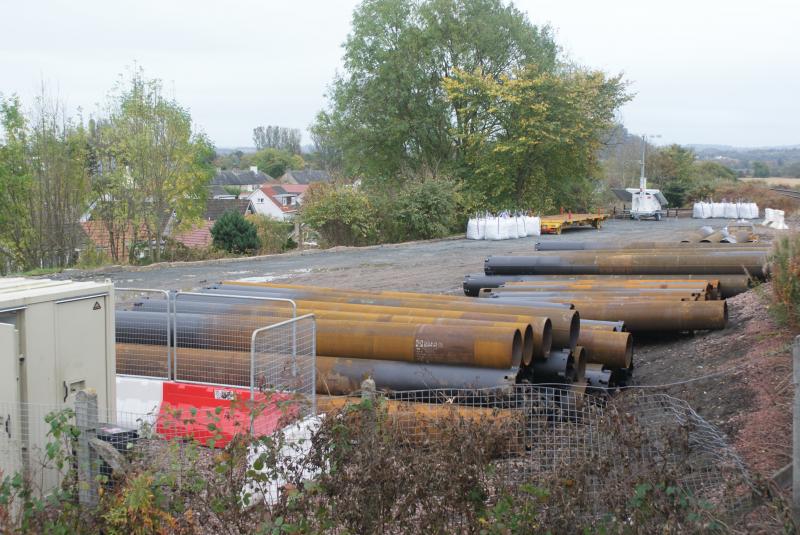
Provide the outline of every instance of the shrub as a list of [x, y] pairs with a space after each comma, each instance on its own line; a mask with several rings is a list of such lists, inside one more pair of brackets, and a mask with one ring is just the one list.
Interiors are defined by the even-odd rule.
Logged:
[[725, 199], [729, 201], [734, 201], [742, 199], [758, 204], [760, 211], [767, 207], [775, 209], [784, 210], [788, 216], [798, 209], [798, 200], [782, 195], [770, 190], [763, 182], [754, 181], [740, 182], [726, 183], [717, 187], [713, 194], [713, 200], [720, 200]]
[[211, 233], [214, 247], [225, 250], [225, 251], [238, 254], [251, 252], [258, 249], [260, 245], [255, 225], [246, 220], [243, 215], [235, 211], [228, 211], [221, 216], [215, 223], [211, 229]]
[[422, 181], [406, 183], [394, 199], [385, 199], [383, 209], [379, 211], [379, 224], [385, 239], [392, 242], [443, 237], [460, 230], [463, 222], [460, 216], [461, 202], [459, 185], [448, 179], [427, 179]]
[[770, 309], [778, 320], [796, 327], [800, 325], [800, 233], [794, 233], [787, 236], [782, 236], [777, 240], [772, 258], [771, 272], [772, 288], [775, 299]]
[[255, 225], [260, 245], [259, 253], [264, 254], [271, 254], [280, 253], [289, 249], [296, 247], [296, 243], [290, 237], [293, 231], [294, 223], [281, 221], [262, 215], [256, 215], [248, 218], [251, 223]]
[[301, 220], [318, 233], [326, 245], [362, 245], [370, 243], [375, 240], [375, 213], [369, 197], [358, 188], [350, 185], [315, 184], [307, 190], [300, 212]]

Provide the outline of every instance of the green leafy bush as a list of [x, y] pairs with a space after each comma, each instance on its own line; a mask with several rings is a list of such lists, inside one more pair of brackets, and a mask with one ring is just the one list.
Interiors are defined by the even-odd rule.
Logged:
[[361, 190], [354, 186], [338, 184], [315, 184], [306, 191], [300, 213], [301, 220], [318, 233], [326, 245], [364, 245], [374, 242], [376, 237], [375, 226], [375, 211], [369, 197]]
[[772, 288], [774, 299], [770, 309], [778, 320], [793, 326], [800, 326], [800, 233], [794, 233], [787, 236], [782, 236], [777, 240], [772, 258], [771, 272]]
[[379, 224], [383, 237], [388, 241], [393, 242], [444, 237], [461, 229], [465, 220], [461, 215], [461, 204], [460, 189], [457, 183], [448, 179], [426, 179], [428, 180], [408, 182], [393, 199], [388, 199], [381, 203], [383, 209], [379, 210]]
[[211, 233], [214, 247], [225, 250], [225, 251], [238, 254], [252, 252], [260, 247], [256, 226], [245, 219], [243, 215], [235, 211], [228, 211], [221, 216], [215, 223], [211, 229]]
[[294, 225], [292, 222], [288, 222], [280, 221], [264, 215], [257, 215], [247, 218], [251, 223], [255, 225], [260, 245], [259, 254], [274, 254], [283, 252], [296, 247], [296, 243], [290, 237], [292, 233]]

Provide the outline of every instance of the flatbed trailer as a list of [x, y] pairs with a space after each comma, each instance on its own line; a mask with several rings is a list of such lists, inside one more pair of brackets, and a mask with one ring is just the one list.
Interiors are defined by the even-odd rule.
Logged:
[[541, 232], [544, 234], [561, 234], [563, 229], [570, 228], [590, 226], [597, 229], [601, 228], [603, 222], [609, 217], [608, 214], [577, 214], [565, 213], [563, 214], [549, 215], [541, 217]]

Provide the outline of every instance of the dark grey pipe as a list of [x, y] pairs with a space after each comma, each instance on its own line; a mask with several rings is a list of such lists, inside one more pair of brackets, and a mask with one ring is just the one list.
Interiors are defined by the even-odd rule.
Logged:
[[569, 349], [551, 351], [547, 358], [543, 360], [534, 361], [533, 366], [533, 379], [535, 383], [553, 383], [562, 384], [574, 382], [576, 372], [574, 359], [572, 353]]
[[761, 251], [736, 251], [721, 251], [697, 252], [692, 254], [674, 253], [652, 254], [613, 254], [590, 251], [542, 252], [535, 256], [493, 256], [486, 259], [483, 267], [486, 275], [587, 274], [599, 275], [604, 274], [705, 274], [748, 274], [762, 279], [765, 275], [766, 253]]

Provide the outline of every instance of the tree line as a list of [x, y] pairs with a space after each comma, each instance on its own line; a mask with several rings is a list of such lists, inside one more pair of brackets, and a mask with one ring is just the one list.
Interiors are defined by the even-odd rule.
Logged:
[[125, 255], [146, 254], [156, 261], [160, 258], [165, 225], [174, 221], [186, 223], [198, 218], [204, 210], [208, 184], [213, 176], [214, 148], [205, 135], [195, 129], [189, 111], [163, 94], [160, 81], [146, 78], [140, 68], [121, 78], [109, 94], [107, 106], [86, 121], [81, 115], [69, 117], [60, 101], [49, 96], [45, 87], [27, 114], [18, 96], [0, 98], [2, 133], [0, 144], [0, 254], [4, 271], [72, 266], [87, 236], [79, 221], [91, 217], [107, 245], [112, 261], [126, 261]]

